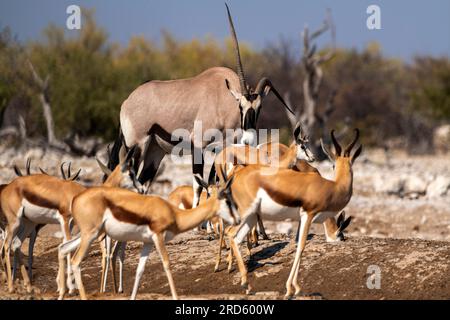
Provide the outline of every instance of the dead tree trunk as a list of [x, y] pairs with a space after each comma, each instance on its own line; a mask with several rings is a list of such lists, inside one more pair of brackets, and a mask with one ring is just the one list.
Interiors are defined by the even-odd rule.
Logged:
[[28, 60], [28, 64], [32, 73], [34, 81], [39, 91], [39, 99], [41, 103], [44, 117], [46, 122], [47, 136], [47, 141], [49, 145], [54, 146], [60, 146], [61, 144], [56, 138], [54, 130], [54, 123], [51, 108], [49, 96], [49, 78], [48, 74], [44, 80], [39, 76], [34, 67], [32, 63]]
[[[320, 146], [320, 138], [324, 138], [328, 136], [326, 132], [326, 124], [331, 114], [334, 110], [334, 98], [336, 93], [334, 89], [330, 94], [324, 111], [320, 115], [317, 109], [319, 94], [323, 78], [322, 64], [332, 59], [335, 53], [335, 28], [331, 16], [330, 10], [328, 9], [326, 18], [321, 28], [310, 34], [309, 29], [306, 25], [302, 34], [303, 42], [303, 49], [302, 66], [304, 73], [304, 78], [302, 83], [303, 101], [303, 106], [302, 110], [296, 110], [296, 116], [288, 116], [293, 129], [298, 120], [300, 120], [305, 130], [312, 139], [310, 147], [320, 160], [324, 156]], [[315, 39], [330, 29], [332, 36], [332, 48], [326, 53], [322, 54], [317, 52], [317, 46], [312, 43]]]

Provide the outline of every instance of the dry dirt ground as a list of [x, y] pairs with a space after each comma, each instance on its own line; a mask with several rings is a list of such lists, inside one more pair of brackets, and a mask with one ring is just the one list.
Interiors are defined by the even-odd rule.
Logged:
[[[302, 295], [297, 299], [450, 299], [450, 190], [446, 196], [435, 198], [421, 196], [416, 199], [378, 193], [374, 188], [375, 176], [388, 177], [401, 173], [419, 172], [425, 176], [450, 175], [450, 155], [412, 157], [400, 154], [388, 159], [378, 152], [368, 152], [354, 167], [354, 194], [345, 212], [354, 217], [347, 233], [348, 240], [339, 244], [325, 243], [322, 226], [316, 224], [311, 231], [312, 235], [308, 242], [302, 259], [299, 278], [302, 286]], [[240, 278], [235, 264], [231, 274], [227, 271], [224, 251], [220, 272], [213, 272], [218, 240], [211, 240], [206, 235], [189, 232], [178, 236], [167, 245], [171, 261], [171, 267], [180, 298], [198, 299], [284, 299], [285, 285], [294, 256], [295, 246], [293, 239], [298, 224], [289, 222], [275, 224], [267, 221], [266, 228], [272, 240], [261, 241], [259, 246], [253, 249], [251, 258], [247, 255], [244, 245], [242, 251], [249, 270], [249, 280], [253, 288], [253, 294], [248, 297], [240, 286]], [[13, 294], [7, 293], [3, 275], [0, 287], [0, 299], [56, 299], [57, 246], [60, 242], [58, 229], [49, 225], [42, 230], [36, 244], [34, 270], [34, 294], [24, 293], [19, 280], [17, 292]], [[129, 243], [126, 257], [124, 295], [99, 294], [100, 254], [98, 244], [94, 245], [82, 265], [84, 283], [91, 299], [127, 299], [130, 295], [141, 244]], [[138, 299], [170, 299], [170, 292], [162, 266], [156, 253], [152, 252], [142, 279]], [[189, 164], [174, 164], [167, 162], [165, 169], [153, 187], [153, 192], [165, 195], [177, 185], [190, 183]], [[93, 159], [72, 159], [74, 166], [84, 168], [83, 183], [97, 183], [99, 175]], [[1, 157], [0, 162], [1, 183], [9, 181], [13, 176], [11, 164], [15, 161], [21, 164], [28, 155], [24, 154], [18, 159]], [[50, 171], [61, 161], [70, 159], [55, 155], [47, 156], [40, 160], [38, 156], [35, 165], [43, 165]], [[380, 270], [380, 288], [368, 289], [375, 279], [370, 278], [369, 266], [374, 266]], [[323, 163], [318, 166], [323, 176], [332, 177], [331, 164]], [[112, 291], [110, 282], [107, 291]]]

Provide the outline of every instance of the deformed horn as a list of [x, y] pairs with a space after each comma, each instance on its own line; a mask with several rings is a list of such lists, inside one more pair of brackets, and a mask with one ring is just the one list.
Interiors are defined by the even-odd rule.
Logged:
[[238, 41], [237, 38], [234, 26], [230, 12], [228, 5], [225, 3], [227, 11], [230, 28], [233, 41], [235, 47], [237, 62], [237, 73], [239, 78], [240, 84], [241, 93], [244, 95], [248, 95], [249, 94], [245, 78], [241, 59]]
[[256, 88], [256, 94], [261, 95], [266, 86], [268, 86], [270, 89], [275, 95], [283, 104], [288, 111], [295, 115], [294, 113], [286, 103], [279, 93], [278, 92], [274, 87], [270, 80], [268, 78], [264, 77], [259, 82]]
[[344, 152], [344, 156], [349, 156], [352, 149], [356, 143], [359, 137], [359, 129], [357, 128], [354, 129], [355, 133], [355, 136], [353, 141], [346, 147]]

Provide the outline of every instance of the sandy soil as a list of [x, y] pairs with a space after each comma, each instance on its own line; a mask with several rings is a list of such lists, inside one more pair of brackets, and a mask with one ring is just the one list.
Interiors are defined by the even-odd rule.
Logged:
[[[450, 192], [445, 196], [431, 199], [424, 196], [413, 199], [397, 195], [389, 195], [376, 192], [374, 186], [375, 176], [389, 177], [393, 175], [418, 173], [424, 177], [433, 177], [450, 174], [450, 155], [411, 157], [399, 153], [388, 158], [380, 152], [368, 152], [354, 167], [354, 194], [345, 212], [354, 218], [347, 231], [348, 240], [338, 244], [325, 243], [322, 226], [316, 225], [310, 230], [313, 234], [306, 247], [300, 269], [300, 277], [303, 294], [299, 299], [450, 299]], [[249, 271], [249, 280], [254, 289], [252, 295], [246, 296], [240, 285], [240, 278], [235, 266], [231, 273], [227, 272], [224, 252], [220, 272], [213, 273], [214, 260], [218, 244], [218, 240], [209, 240], [206, 235], [189, 232], [177, 237], [167, 245], [171, 260], [172, 270], [180, 298], [200, 299], [283, 299], [285, 283], [293, 260], [295, 245], [292, 239], [296, 230], [296, 224], [265, 222], [271, 240], [263, 241], [252, 252], [252, 258], [245, 256]], [[18, 281], [16, 294], [7, 294], [3, 274], [0, 289], [0, 299], [56, 299], [57, 246], [60, 242], [58, 230], [53, 225], [43, 229], [36, 245], [34, 269], [34, 293], [26, 294]], [[124, 295], [98, 294], [100, 263], [100, 252], [97, 244], [93, 246], [88, 258], [82, 263], [84, 283], [91, 299], [126, 299], [130, 295], [141, 244], [129, 243], [127, 250]], [[158, 256], [153, 251], [147, 264], [138, 295], [138, 299], [164, 299], [171, 298], [166, 278]], [[189, 165], [167, 163], [165, 169], [152, 189], [156, 193], [165, 195], [177, 185], [190, 183]], [[98, 183], [99, 175], [93, 159], [72, 159], [75, 167], [84, 169], [83, 182], [90, 184]], [[13, 176], [10, 164], [15, 161], [21, 164], [26, 157], [25, 153], [18, 158], [0, 158], [0, 182], [8, 182]], [[369, 274], [367, 268], [372, 265], [378, 266], [381, 272], [381, 289], [368, 289], [367, 284]], [[43, 165], [51, 171], [60, 161], [69, 159], [56, 155], [50, 158], [47, 154], [44, 160], [35, 160], [35, 166]], [[318, 166], [323, 176], [332, 177], [331, 164], [323, 163]], [[112, 291], [109, 283], [108, 292]]]

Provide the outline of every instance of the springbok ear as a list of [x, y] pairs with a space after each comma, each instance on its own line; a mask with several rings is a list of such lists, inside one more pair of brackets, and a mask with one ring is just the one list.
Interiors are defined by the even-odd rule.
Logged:
[[320, 139], [320, 141], [321, 147], [323, 151], [328, 158], [332, 163], [335, 161], [334, 155], [330, 152], [324, 144], [322, 139]]
[[225, 78], [225, 82], [228, 89], [233, 96], [237, 101], [240, 101], [242, 94], [230, 88], [230, 85], [228, 80], [226, 79]]
[[353, 164], [357, 157], [361, 154], [362, 150], [362, 146], [361, 144], [357, 150], [356, 150], [351, 159], [351, 163]]
[[126, 146], [123, 144], [122, 144], [119, 151], [119, 163], [122, 163], [126, 161], [126, 157], [127, 153], [126, 150]]
[[344, 221], [342, 223], [339, 227], [339, 231], [341, 231], [341, 232], [345, 230], [349, 225], [352, 219], [352, 216], [349, 217]]
[[293, 132], [294, 141], [297, 142], [300, 137], [301, 139], [301, 134], [302, 130], [301, 123], [302, 122], [298, 121]]
[[103, 173], [107, 176], [111, 175], [112, 171], [105, 165], [96, 157], [95, 158], [99, 166]]
[[201, 178], [199, 174], [194, 174], [194, 177], [198, 185], [199, 185], [203, 188], [208, 189], [208, 184]]

